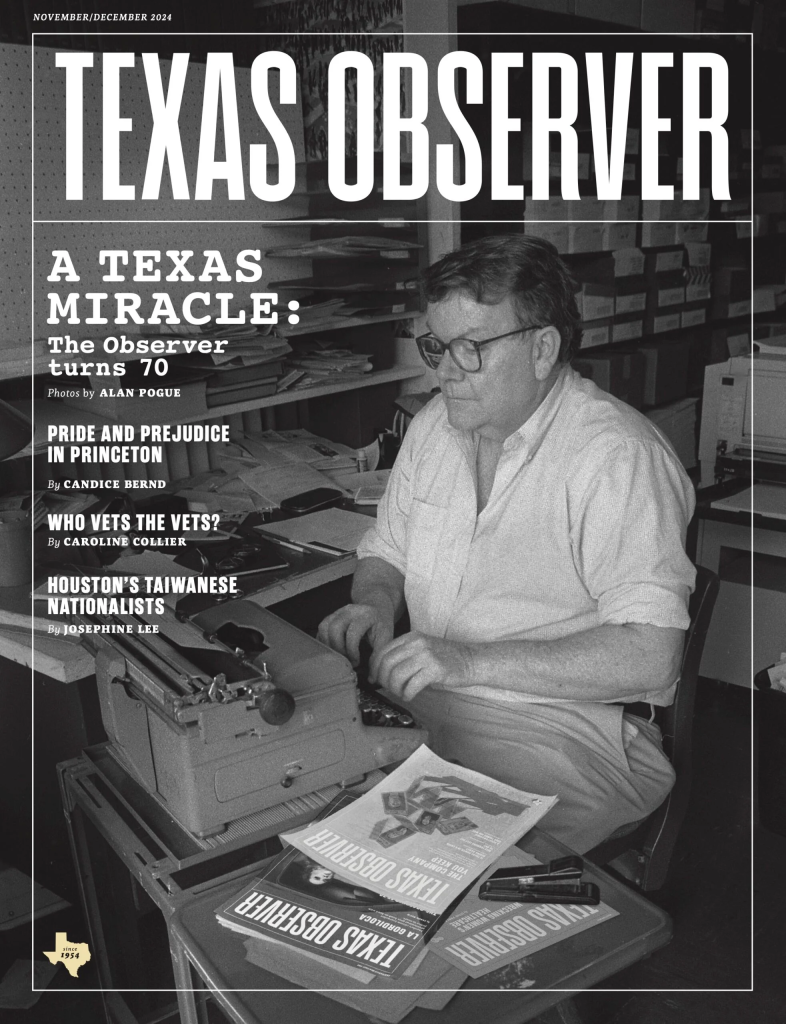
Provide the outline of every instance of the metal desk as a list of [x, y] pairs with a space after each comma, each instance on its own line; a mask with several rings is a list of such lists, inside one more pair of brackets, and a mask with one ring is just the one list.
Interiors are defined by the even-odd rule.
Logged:
[[[177, 909], [221, 884], [240, 887], [244, 877], [282, 849], [276, 835], [287, 828], [312, 820], [340, 788], [333, 786], [233, 822], [224, 834], [200, 839], [189, 833], [114, 760], [104, 742], [86, 750], [82, 756], [57, 765], [61, 796], [93, 958], [97, 964], [102, 989], [124, 991], [104, 994], [108, 1021], [118, 1024], [159, 1021], [168, 1001], [170, 1014], [175, 1008], [173, 975], [169, 965], [169, 922]], [[383, 778], [381, 771], [372, 772], [356, 791], [362, 792]]]
[[[208, 998], [235, 1024], [271, 1024], [319, 1021], [323, 1024], [368, 1024], [368, 1018], [355, 1010], [289, 984], [246, 961], [242, 937], [218, 925], [213, 912], [257, 873], [262, 863], [281, 848], [275, 836], [286, 826], [271, 811], [234, 825], [226, 836], [198, 840], [185, 831], [113, 761], [102, 744], [59, 766], [63, 802], [89, 928], [91, 947], [104, 989], [123, 989], [106, 995], [108, 1020], [122, 1024], [155, 1019], [174, 1009], [172, 997], [175, 991], [182, 1024], [203, 1024]], [[564, 998], [564, 990], [589, 988], [669, 942], [672, 924], [665, 913], [591, 864], [589, 876], [600, 885], [604, 900], [620, 912], [618, 917], [536, 953], [526, 960], [526, 977], [545, 993], [519, 989], [496, 992], [483, 991], [501, 983], [491, 975], [468, 983], [440, 1014], [444, 1024], [475, 1024], [481, 1018], [489, 1024], [522, 1024]], [[521, 845], [543, 861], [571, 852], [547, 835], [534, 829]], [[315, 816], [323, 801], [308, 797], [293, 802], [287, 826]], [[434, 1011], [414, 1010], [406, 1024], [434, 1024]], [[170, 950], [174, 982], [166, 967]]]

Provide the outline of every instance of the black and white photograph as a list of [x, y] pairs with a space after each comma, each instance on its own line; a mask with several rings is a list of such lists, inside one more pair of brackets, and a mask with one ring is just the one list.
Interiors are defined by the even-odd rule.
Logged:
[[[5, 0], [0, 11], [0, 247], [3, 336], [0, 340], [0, 1020], [9, 1024], [524, 1024], [777, 1024], [786, 1007], [786, 128], [786, 7], [781, 0], [64, 0]], [[290, 873], [266, 896], [254, 888], [280, 863]], [[399, 785], [430, 758], [441, 770]]]

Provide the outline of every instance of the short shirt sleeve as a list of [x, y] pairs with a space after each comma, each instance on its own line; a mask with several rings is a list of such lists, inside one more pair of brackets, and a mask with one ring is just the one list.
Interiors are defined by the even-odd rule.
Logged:
[[688, 599], [695, 581], [695, 570], [684, 550], [685, 535], [695, 504], [692, 486], [673, 452], [653, 440], [630, 439], [615, 445], [611, 450], [583, 459], [571, 496], [571, 540], [576, 567], [591, 597], [597, 601], [599, 617], [604, 624], [637, 623], [684, 629], [689, 628]]
[[413, 433], [410, 429], [405, 437], [391, 473], [385, 493], [378, 506], [375, 526], [362, 539], [357, 548], [357, 558], [378, 557], [392, 565], [404, 575], [407, 563], [406, 546], [407, 524], [411, 501], [411, 477], [413, 466]]

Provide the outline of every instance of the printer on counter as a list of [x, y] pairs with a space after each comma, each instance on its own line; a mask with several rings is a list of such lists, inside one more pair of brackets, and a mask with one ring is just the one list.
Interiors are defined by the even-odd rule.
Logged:
[[727, 476], [749, 478], [753, 461], [753, 475], [758, 479], [786, 483], [786, 354], [760, 352], [750, 356], [739, 356], [706, 367], [703, 399], [699, 456], [701, 464], [701, 487], [708, 487]]

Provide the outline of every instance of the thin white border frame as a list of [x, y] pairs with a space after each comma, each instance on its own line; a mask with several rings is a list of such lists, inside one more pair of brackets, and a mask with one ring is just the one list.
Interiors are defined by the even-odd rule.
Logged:
[[[34, 112], [35, 56], [36, 36], [145, 36], [172, 36], [253, 37], [332, 36], [336, 35], [397, 37], [446, 36], [445, 32], [370, 32], [366, 31], [332, 32], [243, 32], [223, 31], [211, 32], [167, 31], [78, 31], [78, 25], [91, 23], [73, 20], [74, 29], [68, 30], [31, 32], [31, 293], [31, 350], [34, 359], [35, 297], [34, 290], [35, 224], [60, 224], [83, 223], [101, 224], [158, 223], [253, 223], [306, 225], [316, 223], [388, 223], [384, 221], [359, 221], [289, 220], [285, 221], [183, 220], [106, 220], [36, 220], [34, 182], [35, 124]], [[750, 38], [751, 147], [751, 217], [747, 220], [695, 221], [672, 221], [676, 223], [750, 223], [752, 229], [750, 239], [751, 265], [751, 302], [750, 325], [751, 343], [753, 338], [754, 224], [753, 198], [754, 194], [754, 36], [754, 32], [647, 32], [630, 30], [615, 32], [487, 32], [480, 34], [491, 37], [574, 36], [588, 37], [631, 36], [638, 38], [666, 37], [731, 38]], [[751, 801], [750, 832], [751, 863], [750, 871], [751, 921], [750, 948], [750, 987], [746, 989], [659, 988], [655, 989], [610, 989], [602, 988], [560, 989], [561, 993], [573, 993], [592, 991], [616, 993], [639, 992], [656, 993], [667, 992], [754, 993], [754, 916], [753, 897], [754, 887], [754, 850], [753, 835], [754, 829], [753, 696], [752, 674], [753, 664], [753, 632], [751, 628], [751, 682], [750, 703], [751, 719], [750, 742], [750, 797]], [[34, 835], [35, 818], [34, 809], [35, 778], [34, 751], [35, 738], [34, 733], [34, 689], [31, 684], [31, 908], [34, 912], [33, 902], [35, 858]], [[178, 992], [183, 991], [202, 992], [206, 989], [104, 989], [65, 989], [48, 987], [31, 991], [72, 992]], [[497, 223], [522, 224], [522, 219], [506, 221], [407, 220], [403, 223]], [[540, 221], [546, 223], [657, 223], [672, 222], [664, 219], [656, 221]], [[532, 992], [551, 992], [555, 989], [528, 988], [523, 990], [472, 989], [473, 992], [509, 992], [513, 994]], [[285, 992], [293, 989], [208, 989], [209, 992]], [[34, 913], [31, 922], [31, 960], [35, 958]], [[753, 557], [751, 557], [751, 625], [753, 621]], [[35, 654], [34, 633], [31, 628], [32, 674], [35, 670]], [[478, 32], [457, 32], [447, 34], [451, 37], [477, 36]], [[751, 515], [751, 554], [753, 555], [753, 524]], [[103, 23], [115, 25], [123, 23], [108, 19]], [[356, 989], [332, 989], [329, 991], [361, 991]], [[34, 375], [31, 369], [31, 398]], [[35, 415], [33, 402], [33, 431], [35, 427]], [[327, 990], [307, 989], [305, 991], [321, 992]], [[34, 481], [31, 468], [31, 490]], [[420, 988], [400, 991], [422, 991]], [[753, 414], [753, 388], [751, 401]], [[458, 991], [448, 990], [434, 989], [434, 991]], [[753, 508], [751, 496], [751, 513]]]

